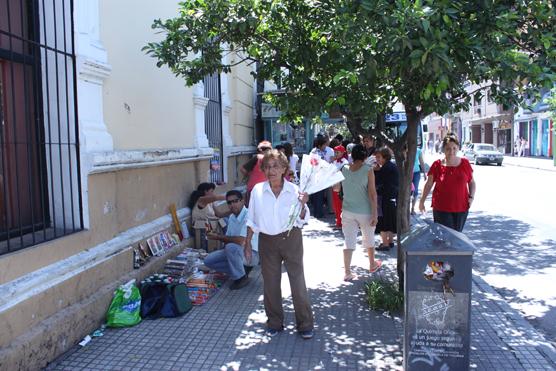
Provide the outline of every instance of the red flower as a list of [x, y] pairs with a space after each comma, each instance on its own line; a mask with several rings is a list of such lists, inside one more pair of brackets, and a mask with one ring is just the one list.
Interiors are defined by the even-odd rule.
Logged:
[[317, 166], [318, 164], [318, 159], [314, 157], [312, 158], [311, 158], [310, 162], [312, 166]]

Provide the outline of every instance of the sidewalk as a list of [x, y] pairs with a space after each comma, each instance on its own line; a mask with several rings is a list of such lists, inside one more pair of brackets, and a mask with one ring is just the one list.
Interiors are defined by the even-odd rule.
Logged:
[[[353, 261], [359, 278], [351, 283], [343, 282], [341, 231], [331, 231], [328, 223], [312, 219], [304, 231], [306, 277], [315, 313], [316, 332], [313, 340], [302, 340], [294, 330], [294, 317], [287, 276], [283, 275], [283, 294], [285, 298], [286, 330], [271, 339], [264, 335], [265, 318], [262, 300], [262, 280], [259, 269], [252, 271], [252, 283], [240, 291], [230, 291], [227, 284], [205, 305], [197, 307], [181, 318], [146, 321], [132, 328], [107, 330], [103, 337], [95, 338], [83, 349], [78, 346], [51, 364], [46, 370], [125, 370], [129, 369], [168, 370], [235, 370], [270, 369], [311, 370], [363, 369], [402, 370], [402, 314], [393, 317], [369, 310], [365, 302], [363, 286], [368, 277], [368, 260], [360, 249], [355, 252]], [[497, 293], [478, 277], [473, 277], [471, 366], [475, 370], [548, 370], [556, 368], [556, 353], [532, 327], [503, 301]], [[385, 262], [378, 275], [395, 277], [395, 251], [377, 254]]]
[[554, 166], [554, 160], [550, 158], [532, 157], [522, 157], [508, 156], [504, 156], [504, 160], [503, 164], [506, 165], [525, 167], [544, 170], [552, 171], [556, 171], [556, 166]]

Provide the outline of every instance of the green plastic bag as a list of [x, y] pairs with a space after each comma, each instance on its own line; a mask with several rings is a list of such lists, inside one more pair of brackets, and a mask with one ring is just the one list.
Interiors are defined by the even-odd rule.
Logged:
[[114, 297], [108, 310], [107, 315], [107, 326], [112, 327], [124, 327], [133, 326], [141, 322], [140, 310], [141, 302], [141, 296], [139, 290], [135, 285], [135, 280], [132, 280], [121, 286], [114, 292]]

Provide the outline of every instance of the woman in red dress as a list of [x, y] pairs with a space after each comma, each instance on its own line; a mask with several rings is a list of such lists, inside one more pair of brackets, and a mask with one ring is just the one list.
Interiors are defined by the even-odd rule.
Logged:
[[468, 211], [472, 204], [476, 190], [476, 186], [473, 176], [473, 170], [468, 160], [457, 156], [460, 144], [457, 138], [454, 134], [449, 134], [442, 140], [442, 149], [445, 155], [445, 159], [439, 159], [433, 163], [428, 174], [428, 178], [426, 183], [420, 200], [419, 207], [421, 212], [425, 213], [425, 201], [434, 184], [432, 200], [433, 217], [435, 222], [446, 226], [461, 232], [467, 219]]

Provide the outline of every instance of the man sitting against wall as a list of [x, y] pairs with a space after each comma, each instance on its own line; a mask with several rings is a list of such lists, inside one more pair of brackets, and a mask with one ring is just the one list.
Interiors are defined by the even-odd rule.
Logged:
[[244, 256], [244, 250], [245, 240], [247, 233], [247, 212], [241, 192], [235, 190], [231, 190], [226, 193], [226, 202], [231, 212], [228, 222], [227, 230], [225, 235], [221, 235], [214, 233], [208, 233], [207, 238], [211, 240], [216, 240], [220, 241], [224, 244], [224, 248], [210, 253], [204, 260], [204, 264], [209, 268], [219, 272], [226, 273], [230, 278], [234, 280], [230, 287], [231, 290], [236, 290], [245, 287], [249, 282], [248, 274], [254, 265], [258, 264], [258, 253], [255, 251], [258, 246], [258, 235], [254, 235], [251, 241], [254, 252], [251, 261], [247, 263]]

